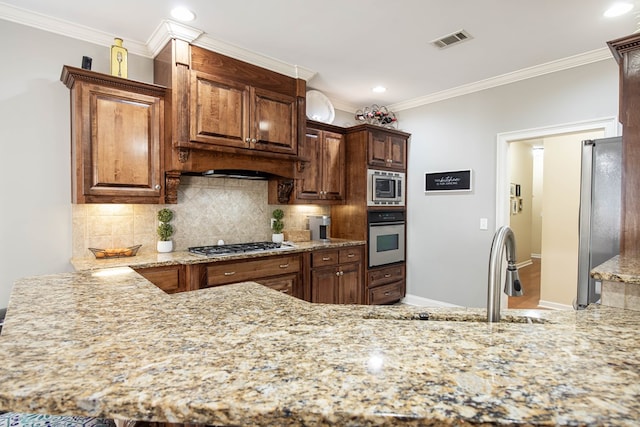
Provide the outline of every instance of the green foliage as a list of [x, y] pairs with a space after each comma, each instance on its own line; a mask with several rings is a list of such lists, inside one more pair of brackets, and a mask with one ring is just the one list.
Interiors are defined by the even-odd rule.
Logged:
[[172, 210], [171, 210], [167, 208], [162, 208], [164, 209], [159, 210], [157, 216], [158, 220], [163, 223], [167, 223], [171, 221], [172, 220], [174, 215]]
[[284, 227], [284, 224], [282, 220], [284, 217], [284, 212], [280, 209], [275, 209], [272, 213], [272, 218], [273, 216], [274, 220], [272, 223], [272, 229], [274, 234], [281, 234]]
[[173, 226], [171, 224], [167, 223], [162, 223], [158, 226], [157, 231], [158, 235], [161, 241], [169, 241], [174, 232]]
[[157, 229], [157, 233], [161, 241], [169, 241], [174, 232], [174, 228], [169, 222], [173, 219], [174, 215], [173, 211], [167, 208], [164, 208], [158, 211], [157, 217], [160, 223]]

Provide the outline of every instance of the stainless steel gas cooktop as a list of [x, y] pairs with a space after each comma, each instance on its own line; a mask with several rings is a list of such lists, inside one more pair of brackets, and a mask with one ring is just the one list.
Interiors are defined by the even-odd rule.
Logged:
[[220, 245], [215, 245], [191, 247], [187, 248], [189, 252], [194, 254], [206, 256], [211, 256], [231, 254], [241, 253], [256, 252], [278, 249], [282, 247], [281, 243], [265, 242], [251, 242], [249, 243], [228, 244]]

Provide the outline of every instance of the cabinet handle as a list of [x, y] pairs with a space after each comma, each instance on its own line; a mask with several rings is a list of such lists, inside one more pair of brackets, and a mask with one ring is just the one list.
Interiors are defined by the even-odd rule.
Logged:
[[355, 255], [354, 253], [350, 253], [346, 256], [349, 258], [351, 258], [355, 256]]
[[290, 291], [287, 289], [283, 289], [279, 291], [282, 293], [287, 293]]
[[287, 268], [289, 267], [289, 263], [285, 264], [280, 264], [279, 267], [285, 269], [283, 268]]
[[249, 137], [246, 137], [245, 140], [245, 142], [250, 143], [250, 141], [251, 141]]
[[391, 274], [388, 273], [384, 275], [384, 278], [388, 278], [391, 277]]
[[392, 295], [391, 294], [391, 292], [387, 291], [383, 294], [386, 296]]
[[331, 260], [331, 257], [324, 257], [323, 256], [322, 261], [327, 261]]
[[343, 276], [344, 274], [344, 272], [342, 271], [337, 271], [336, 274], [336, 276]]
[[230, 272], [224, 272], [224, 276], [231, 276], [237, 273], [234, 271]]
[[154, 190], [160, 190], [161, 188], [162, 187], [158, 184], [156, 184], [154, 188], [156, 189]]
[[254, 138], [252, 138], [251, 141], [252, 143], [256, 143], [258, 141]]

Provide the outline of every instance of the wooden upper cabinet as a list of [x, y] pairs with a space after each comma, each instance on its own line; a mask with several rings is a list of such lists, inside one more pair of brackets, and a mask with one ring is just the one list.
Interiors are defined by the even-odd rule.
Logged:
[[406, 153], [407, 139], [398, 135], [388, 134], [383, 131], [369, 131], [368, 163], [370, 167], [376, 167], [385, 168], [402, 171], [406, 171], [406, 163], [407, 155]]
[[345, 195], [345, 139], [343, 134], [336, 132], [308, 127], [306, 133], [305, 138], [299, 145], [298, 153], [300, 160], [299, 172], [296, 181], [296, 187], [294, 195], [294, 202], [305, 203], [342, 203]]
[[268, 90], [251, 87], [251, 107], [250, 122], [251, 130], [249, 147], [260, 150], [288, 154], [297, 154], [297, 98]]
[[288, 154], [297, 154], [296, 137], [297, 116], [296, 98], [239, 83], [235, 81], [196, 71], [191, 71], [190, 110], [190, 138], [193, 142], [223, 146], [266, 151]]
[[64, 66], [61, 79], [71, 91], [72, 179], [72, 202], [77, 203], [163, 203], [163, 174], [161, 158], [163, 152], [164, 108], [165, 88], [71, 67]]
[[248, 86], [193, 70], [191, 74], [190, 111], [190, 139], [195, 142], [244, 148], [248, 148], [249, 128], [249, 103], [250, 91]]

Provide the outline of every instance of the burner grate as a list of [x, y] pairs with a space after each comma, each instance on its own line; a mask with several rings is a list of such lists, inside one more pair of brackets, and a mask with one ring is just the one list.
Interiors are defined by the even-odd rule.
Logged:
[[280, 248], [281, 244], [272, 242], [251, 242], [249, 243], [244, 243], [220, 245], [214, 245], [190, 247], [187, 249], [191, 253], [208, 256], [231, 254], [239, 253], [256, 252], [270, 250]]

